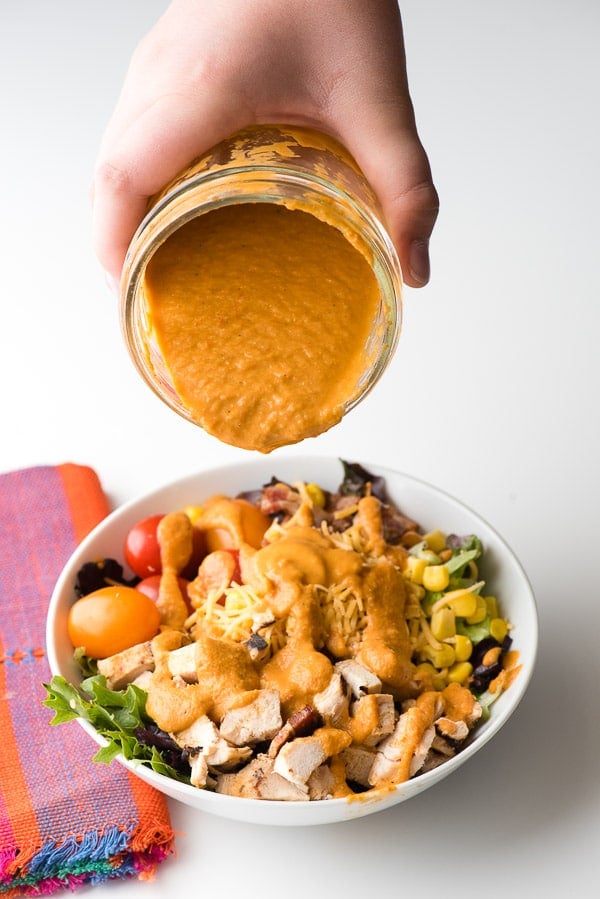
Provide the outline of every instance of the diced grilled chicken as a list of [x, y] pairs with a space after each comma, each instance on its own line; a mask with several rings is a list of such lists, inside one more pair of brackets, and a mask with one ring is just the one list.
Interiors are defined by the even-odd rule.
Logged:
[[435, 769], [448, 760], [448, 756], [433, 750], [433, 745], [428, 753], [420, 772], [422, 774]]
[[266, 755], [259, 754], [256, 758], [235, 774], [220, 774], [216, 779], [215, 792], [233, 796], [267, 800], [299, 801], [308, 800], [308, 788], [303, 785], [294, 784], [274, 771], [274, 761]]
[[[431, 713], [434, 720], [438, 718], [443, 713], [444, 705], [441, 693], [436, 693], [435, 696], [434, 705]], [[419, 704], [417, 698], [412, 698], [402, 701], [401, 708], [402, 712], [406, 711], [410, 708], [413, 708]]]
[[299, 737], [284, 745], [276, 756], [274, 764], [274, 771], [293, 783], [304, 787], [315, 770], [329, 758], [339, 753], [351, 743], [351, 737], [347, 732], [331, 727], [321, 727], [310, 736], [306, 737]]
[[456, 754], [456, 746], [444, 738], [436, 734], [432, 742], [431, 750], [440, 755], [446, 758], [449, 758]]
[[351, 713], [358, 730], [368, 731], [367, 735], [361, 735], [360, 744], [371, 747], [376, 745], [385, 737], [393, 733], [396, 723], [396, 714], [393, 696], [389, 694], [380, 693], [365, 695], [351, 704]]
[[262, 741], [272, 739], [282, 726], [279, 693], [275, 690], [264, 689], [258, 691], [256, 698], [246, 705], [229, 710], [222, 719], [220, 726], [221, 735], [236, 746], [252, 745]]
[[231, 745], [219, 732], [216, 726], [207, 715], [203, 715], [197, 719], [188, 727], [171, 735], [181, 747], [191, 749], [191, 761], [196, 760], [199, 754], [204, 758], [208, 767], [230, 770], [248, 759], [253, 751], [248, 747], [239, 747]]
[[447, 717], [443, 716], [436, 719], [435, 725], [437, 732], [443, 737], [456, 741], [462, 741], [469, 735], [469, 728], [466, 722], [461, 720], [456, 721]]
[[199, 751], [197, 751], [190, 754], [189, 760], [191, 769], [190, 780], [192, 785], [202, 790], [207, 785], [208, 775], [208, 764], [205, 756]]
[[138, 687], [148, 693], [151, 683], [152, 679], [152, 670], [146, 670], [139, 674], [131, 683]]
[[414, 753], [410, 764], [409, 773], [409, 777], [412, 777], [421, 770], [428, 754], [433, 740], [435, 736], [435, 728], [432, 725], [425, 730], [419, 743]]
[[195, 720], [187, 727], [171, 735], [180, 747], [186, 747], [199, 750], [208, 753], [215, 747], [219, 739], [219, 733], [216, 726], [208, 716], [202, 715]]
[[98, 660], [98, 672], [106, 677], [108, 689], [117, 690], [123, 689], [129, 684], [145, 672], [154, 670], [155, 663], [150, 642], [143, 642], [106, 658]]
[[466, 714], [464, 719], [470, 731], [475, 725], [479, 721], [483, 714], [483, 709], [479, 702], [473, 701], [473, 706], [470, 712]]
[[419, 771], [423, 764], [435, 736], [435, 730], [417, 706], [409, 709], [401, 715], [392, 734], [387, 737], [379, 744], [369, 778], [370, 785], [377, 786], [386, 783], [400, 783], [407, 780]]
[[187, 683], [194, 683], [198, 681], [197, 668], [200, 648], [198, 643], [193, 642], [169, 652], [167, 661], [168, 669], [172, 677], [180, 677]]
[[363, 665], [352, 659], [340, 660], [335, 664], [335, 668], [340, 674], [355, 698], [357, 699], [366, 694], [371, 693], [379, 693], [382, 689], [382, 682], [375, 674]]
[[340, 753], [341, 757], [345, 765], [346, 775], [346, 779], [365, 787], [370, 787], [369, 778], [375, 758], [375, 751], [359, 746], [351, 745]]
[[324, 800], [332, 798], [333, 791], [335, 786], [335, 778], [330, 768], [326, 764], [318, 767], [310, 776], [307, 783], [310, 800]]
[[482, 714], [482, 708], [468, 688], [456, 683], [451, 683], [441, 692], [441, 698], [443, 705], [443, 714], [455, 721], [462, 720], [471, 729], [480, 718]]
[[339, 671], [334, 671], [329, 684], [325, 689], [319, 693], [314, 695], [313, 700], [314, 706], [321, 715], [326, 724], [337, 726], [341, 724], [347, 716], [349, 703], [348, 698], [344, 690], [342, 678]]

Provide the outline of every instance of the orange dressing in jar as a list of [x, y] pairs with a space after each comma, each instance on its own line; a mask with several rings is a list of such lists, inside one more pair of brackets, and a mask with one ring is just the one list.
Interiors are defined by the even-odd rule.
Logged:
[[123, 277], [123, 326], [129, 350], [144, 379], [172, 408], [225, 443], [262, 453], [320, 434], [333, 426], [375, 385], [395, 349], [400, 323], [401, 274], [395, 251], [379, 217], [375, 199], [351, 157], [332, 138], [304, 129], [267, 126], [242, 131], [196, 162], [157, 197], [129, 250]]

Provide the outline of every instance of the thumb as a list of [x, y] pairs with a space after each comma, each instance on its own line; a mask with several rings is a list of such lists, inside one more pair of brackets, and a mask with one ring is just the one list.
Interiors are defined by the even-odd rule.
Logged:
[[398, 253], [405, 283], [413, 287], [420, 287], [427, 283], [430, 277], [429, 240], [438, 214], [439, 204], [438, 194], [433, 183], [429, 161], [419, 138], [411, 116], [409, 121], [404, 117], [403, 122], [394, 126], [385, 115], [365, 126], [356, 129], [344, 140], [378, 197], [382, 207], [385, 223]]

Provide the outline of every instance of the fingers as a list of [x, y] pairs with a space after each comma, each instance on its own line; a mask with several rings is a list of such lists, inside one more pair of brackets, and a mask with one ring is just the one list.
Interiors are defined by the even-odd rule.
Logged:
[[223, 27], [218, 23], [205, 34], [203, 30], [205, 18], [195, 9], [196, 5], [174, 2], [137, 46], [132, 57], [119, 99], [103, 137], [94, 171], [92, 190], [93, 212], [93, 238], [97, 256], [112, 282], [118, 283], [127, 249], [135, 231], [146, 213], [149, 199], [198, 156], [215, 144], [227, 134], [246, 123], [243, 112], [225, 76], [210, 80], [211, 69], [219, 69], [215, 62], [218, 52], [213, 30]]
[[149, 198], [198, 155], [217, 141], [236, 126], [224, 117], [218, 97], [200, 97], [166, 94], [151, 102], [149, 106], [139, 112], [127, 126], [121, 125], [120, 133], [107, 144], [108, 149], [101, 151], [93, 178], [93, 235], [96, 254], [112, 282], [118, 283], [127, 248], [136, 229], [145, 215]]

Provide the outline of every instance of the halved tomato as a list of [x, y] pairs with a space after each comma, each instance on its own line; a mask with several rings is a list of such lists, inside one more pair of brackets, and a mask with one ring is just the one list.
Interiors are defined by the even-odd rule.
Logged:
[[[136, 584], [135, 589], [140, 591], [150, 598], [154, 603], [157, 600], [160, 586], [161, 575], [153, 575], [140, 581]], [[182, 596], [188, 608], [190, 614], [194, 611], [189, 599], [188, 588], [190, 581], [182, 577], [178, 577], [178, 582]]]
[[161, 616], [156, 604], [142, 592], [134, 588], [120, 585], [102, 588], [77, 600], [69, 611], [67, 626], [69, 637], [75, 648], [82, 647], [88, 656], [99, 659], [105, 658], [137, 644], [152, 639], [159, 631]]

